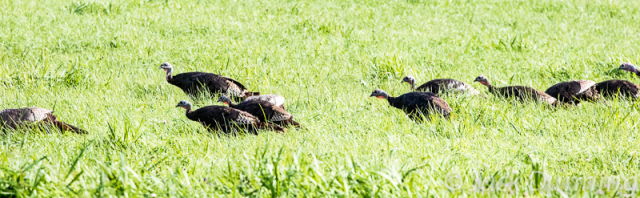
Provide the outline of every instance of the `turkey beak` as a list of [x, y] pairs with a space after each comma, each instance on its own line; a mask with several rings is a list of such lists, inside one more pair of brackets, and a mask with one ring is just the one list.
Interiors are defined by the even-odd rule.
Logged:
[[181, 107], [181, 105], [177, 105], [174, 107], [178, 108], [176, 107]]
[[368, 97], [374, 97], [375, 95], [373, 93]]

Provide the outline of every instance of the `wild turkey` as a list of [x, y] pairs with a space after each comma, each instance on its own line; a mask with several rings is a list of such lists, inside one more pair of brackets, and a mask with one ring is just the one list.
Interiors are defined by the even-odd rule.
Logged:
[[172, 77], [173, 69], [171, 64], [165, 62], [160, 65], [160, 69], [165, 70], [167, 82], [180, 88], [188, 95], [195, 96], [201, 91], [207, 91], [211, 94], [216, 94], [220, 93], [229, 95], [235, 98], [246, 98], [250, 96], [259, 95], [258, 92], [249, 92], [244, 85], [237, 81], [228, 77], [210, 73], [198, 72], [193, 72], [183, 73], [173, 76]]
[[278, 126], [263, 122], [260, 122], [258, 118], [246, 112], [229, 107], [221, 106], [208, 106], [200, 108], [194, 111], [191, 110], [192, 104], [184, 100], [179, 102], [177, 106], [186, 109], [186, 115], [188, 119], [201, 123], [205, 128], [211, 131], [221, 131], [224, 133], [230, 134], [235, 130], [241, 129], [256, 135], [258, 134], [258, 129], [272, 130], [283, 133], [287, 130]]
[[453, 79], [435, 79], [427, 82], [423, 84], [416, 88], [415, 87], [416, 80], [413, 76], [407, 75], [402, 80], [407, 83], [411, 85], [412, 91], [427, 92], [431, 92], [438, 95], [445, 92], [460, 93], [467, 93], [472, 95], [476, 95], [480, 93], [479, 91], [475, 89], [470, 85], [461, 81]]
[[223, 94], [219, 99], [218, 102], [222, 102], [228, 105], [233, 108], [243, 111], [247, 112], [256, 117], [262, 122], [270, 122], [276, 124], [280, 126], [291, 125], [298, 127], [301, 127], [299, 123], [295, 122], [292, 115], [288, 112], [280, 107], [276, 106], [269, 102], [259, 100], [251, 101], [245, 101], [238, 104], [234, 104], [232, 100]]
[[285, 105], [284, 107], [285, 99], [283, 96], [272, 94], [266, 94], [264, 95], [251, 96], [242, 101], [244, 102], [257, 101], [264, 101], [272, 104], [286, 110]]
[[413, 120], [418, 121], [422, 121], [420, 114], [422, 114], [426, 119], [430, 113], [435, 113], [439, 114], [445, 118], [450, 118], [451, 109], [447, 102], [433, 93], [429, 92], [412, 92], [406, 93], [397, 97], [393, 97], [389, 96], [386, 92], [380, 89], [376, 89], [369, 97], [376, 97], [382, 99], [386, 99], [389, 103], [392, 106], [402, 110]]
[[57, 117], [53, 115], [53, 111], [43, 108], [33, 107], [31, 108], [7, 109], [0, 111], [0, 122], [3, 128], [17, 129], [19, 127], [31, 124], [42, 126], [54, 126], [62, 131], [69, 131], [80, 134], [87, 134], [87, 131], [66, 123], [57, 120]]
[[582, 101], [596, 101], [600, 98], [599, 94], [594, 85], [597, 84], [593, 81], [587, 80], [577, 80], [571, 81], [558, 83], [548, 88], [545, 93], [555, 98], [559, 101], [566, 104], [573, 104], [577, 105]]
[[602, 97], [609, 98], [614, 98], [618, 95], [624, 97], [630, 97], [634, 100], [638, 100], [639, 94], [640, 86], [629, 81], [623, 80], [609, 80], [605, 81], [595, 84], [595, 88]]
[[491, 85], [486, 76], [480, 75], [473, 82], [479, 82], [484, 85], [488, 87], [489, 91], [490, 92], [495, 95], [507, 98], [514, 98], [522, 102], [533, 99], [534, 100], [549, 104], [557, 105], [557, 100], [553, 97], [543, 92], [530, 87], [522, 86], [495, 87]]
[[632, 72], [636, 74], [638, 76], [640, 76], [640, 71], [636, 69], [636, 68], [633, 64], [625, 62], [621, 64], [618, 69], [623, 70], [630, 72]]

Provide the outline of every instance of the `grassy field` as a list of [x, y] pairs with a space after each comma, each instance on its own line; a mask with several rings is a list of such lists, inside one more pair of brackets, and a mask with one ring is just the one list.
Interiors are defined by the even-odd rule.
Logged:
[[[420, 84], [434, 78], [449, 77], [471, 83], [476, 76], [484, 74], [497, 86], [524, 85], [543, 90], [558, 82], [576, 79], [604, 80], [616, 78], [640, 83], [640, 79], [633, 74], [615, 70], [621, 62], [640, 63], [640, 1], [622, 0], [550, 0], [528, 1], [495, 0], [319, 1], [217, 1], [175, 0], [53, 1], [0, 0], [0, 104], [2, 109], [34, 106], [53, 109], [61, 120], [88, 129], [90, 135], [26, 133], [14, 133], [0, 137], [0, 196], [36, 197], [67, 196], [189, 197], [232, 196], [289, 197], [293, 196], [408, 197], [480, 195], [543, 196], [637, 196], [640, 190], [640, 151], [638, 103], [622, 100], [603, 104], [585, 103], [577, 107], [552, 110], [541, 104], [521, 104], [491, 96], [484, 86], [473, 84], [488, 97], [443, 97], [453, 108], [452, 119], [415, 124], [401, 111], [390, 107], [386, 101], [368, 97], [374, 89], [380, 88], [395, 96], [409, 91], [408, 85], [399, 83], [404, 75], [413, 74]], [[237, 79], [252, 90], [283, 95], [287, 98], [287, 108], [306, 129], [280, 134], [265, 131], [258, 136], [218, 137], [209, 133], [200, 124], [188, 120], [176, 104], [187, 97], [179, 88], [169, 85], [158, 68], [161, 62], [172, 62], [176, 73], [199, 71], [217, 73]], [[190, 99], [196, 107], [222, 104], [214, 101]]]

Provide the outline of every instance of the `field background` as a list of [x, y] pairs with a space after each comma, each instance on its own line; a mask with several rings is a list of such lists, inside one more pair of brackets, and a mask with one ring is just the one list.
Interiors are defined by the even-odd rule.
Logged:
[[[452, 119], [416, 124], [386, 102], [367, 96], [378, 87], [396, 96], [409, 91], [408, 85], [399, 83], [403, 75], [412, 74], [422, 83], [435, 78], [449, 77], [471, 83], [476, 76], [484, 74], [497, 86], [524, 85], [543, 90], [558, 82], [577, 79], [600, 81], [615, 78], [640, 83], [633, 74], [615, 70], [621, 62], [640, 63], [640, 1], [623, 0], [523, 1], [500, 0], [316, 1], [156, 1], [152, 0], [118, 1], [44, 1], [0, 0], [0, 105], [2, 109], [32, 106], [54, 109], [59, 119], [87, 129], [90, 135], [26, 133], [9, 134], [0, 138], [0, 189], [4, 195], [35, 196], [118, 196], [141, 197], [244, 196], [345, 196], [390, 197], [457, 196], [467, 194], [636, 196], [640, 182], [636, 176], [640, 173], [637, 102], [609, 100], [608, 105], [586, 103], [574, 108], [551, 110], [540, 104], [519, 104], [494, 97], [444, 97], [454, 110]], [[199, 71], [217, 73], [235, 78], [253, 90], [286, 96], [286, 107], [307, 130], [291, 130], [286, 134], [263, 132], [258, 136], [218, 137], [207, 132], [198, 124], [187, 119], [175, 105], [188, 96], [166, 82], [163, 71], [158, 69], [161, 62], [172, 62], [176, 73]], [[190, 100], [197, 106], [222, 105], [213, 100]], [[475, 87], [488, 95], [487, 89], [475, 82]]]

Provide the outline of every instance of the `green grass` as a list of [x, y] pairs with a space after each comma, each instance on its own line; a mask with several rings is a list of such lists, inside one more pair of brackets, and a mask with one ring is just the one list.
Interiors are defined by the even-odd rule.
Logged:
[[[638, 127], [638, 103], [627, 101], [609, 101], [608, 105], [585, 103], [577, 107], [553, 110], [541, 104], [520, 104], [494, 97], [444, 97], [454, 110], [452, 119], [416, 124], [384, 101], [367, 97], [375, 89], [380, 88], [395, 96], [409, 91], [408, 85], [399, 83], [403, 75], [414, 74], [419, 84], [438, 77], [450, 77], [471, 83], [476, 76], [484, 74], [497, 86], [524, 85], [543, 90], [558, 82], [576, 79], [604, 80], [616, 78], [640, 83], [640, 79], [631, 74], [615, 70], [621, 62], [640, 63], [640, 1], [623, 0], [521, 1], [500, 0], [314, 1], [161, 1], [151, 0], [79, 1], [46, 1], [0, 0], [0, 105], [1, 109], [33, 106], [54, 109], [59, 119], [87, 129], [90, 135], [26, 133], [13, 133], [0, 138], [0, 196], [127, 196], [131, 197], [258, 196], [264, 197], [319, 196], [407, 197], [479, 195], [604, 196], [637, 196], [640, 170]], [[169, 85], [158, 68], [161, 62], [172, 62], [176, 73], [195, 71], [212, 72], [236, 78], [252, 90], [286, 96], [286, 107], [306, 129], [280, 134], [265, 131], [258, 136], [220, 137], [210, 134], [200, 125], [187, 119], [175, 105], [187, 97], [179, 88]], [[191, 100], [196, 107], [221, 104], [211, 100]], [[475, 87], [487, 94], [487, 89], [476, 83]]]

